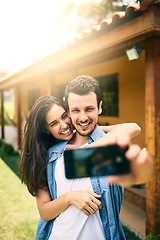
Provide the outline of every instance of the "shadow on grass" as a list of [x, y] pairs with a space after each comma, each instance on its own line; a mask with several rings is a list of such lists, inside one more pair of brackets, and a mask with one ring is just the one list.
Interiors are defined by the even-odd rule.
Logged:
[[18, 152], [10, 155], [6, 153], [2, 150], [2, 147], [0, 147], [0, 155], [1, 159], [5, 162], [16, 175], [20, 178], [20, 171], [19, 167], [20, 159], [20, 154], [19, 156]]

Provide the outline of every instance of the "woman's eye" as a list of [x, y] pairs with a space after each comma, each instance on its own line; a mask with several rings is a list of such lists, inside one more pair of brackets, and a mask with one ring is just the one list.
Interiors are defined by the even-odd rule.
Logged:
[[55, 122], [49, 126], [52, 126], [50, 127], [56, 126], [57, 122]]
[[66, 114], [62, 116], [62, 119], [66, 119], [68, 116], [68, 114]]

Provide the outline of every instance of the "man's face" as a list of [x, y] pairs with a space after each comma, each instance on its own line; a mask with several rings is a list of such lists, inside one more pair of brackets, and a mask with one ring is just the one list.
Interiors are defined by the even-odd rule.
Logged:
[[85, 95], [80, 95], [73, 93], [69, 93], [68, 101], [69, 111], [70, 116], [72, 120], [72, 123], [76, 129], [77, 132], [82, 136], [88, 136], [94, 131], [97, 126], [98, 122], [98, 116], [102, 111], [101, 107], [102, 103], [101, 102], [99, 107], [98, 109], [97, 102], [97, 98], [95, 93], [93, 92], [91, 92]]

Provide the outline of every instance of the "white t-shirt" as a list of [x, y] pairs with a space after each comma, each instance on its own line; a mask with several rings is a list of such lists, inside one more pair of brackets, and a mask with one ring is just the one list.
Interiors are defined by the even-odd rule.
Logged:
[[[51, 234], [49, 240], [101, 240], [105, 240], [105, 237], [103, 228], [99, 212], [99, 210], [95, 212], [95, 214], [87, 216], [73, 205], [71, 205], [64, 211], [55, 219]], [[57, 197], [58, 197], [65, 193], [69, 191], [73, 191], [88, 190], [93, 191], [93, 189], [91, 183], [90, 178], [75, 179], [71, 180], [70, 180], [65, 177], [64, 164], [64, 159], [62, 154], [62, 157], [58, 159], [56, 164], [55, 171], [55, 176], [57, 187]]]

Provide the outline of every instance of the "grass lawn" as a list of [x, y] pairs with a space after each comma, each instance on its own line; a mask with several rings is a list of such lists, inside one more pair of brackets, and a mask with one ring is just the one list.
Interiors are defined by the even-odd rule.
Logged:
[[18, 176], [7, 166], [5, 162], [0, 159], [0, 239], [7, 240], [33, 240], [35, 237], [36, 230], [38, 223], [39, 215], [37, 209], [36, 202], [35, 198], [30, 195], [27, 190], [25, 185], [22, 185]]

